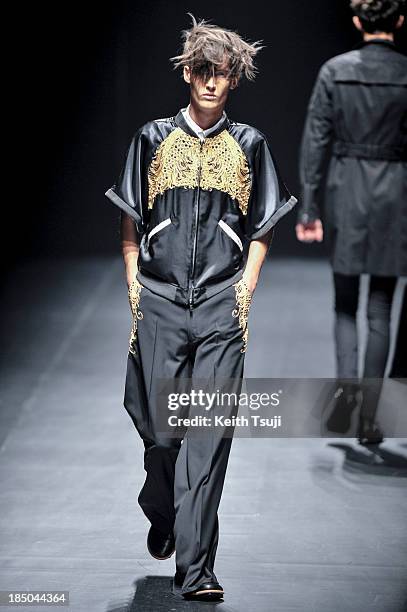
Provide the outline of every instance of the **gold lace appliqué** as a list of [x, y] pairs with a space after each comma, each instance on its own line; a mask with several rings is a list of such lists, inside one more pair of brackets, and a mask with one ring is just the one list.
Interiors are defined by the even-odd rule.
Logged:
[[248, 338], [248, 319], [252, 296], [249, 289], [242, 278], [238, 283], [234, 284], [236, 297], [236, 308], [233, 309], [232, 314], [233, 317], [239, 317], [239, 325], [243, 331], [243, 347], [241, 348], [241, 352], [245, 352], [247, 348]]
[[159, 146], [150, 165], [148, 173], [149, 194], [148, 201], [148, 209], [152, 208], [157, 195], [162, 194], [168, 189], [176, 187], [195, 188], [199, 184], [202, 190], [216, 189], [229, 194], [232, 198], [236, 200], [243, 214], [246, 216], [251, 187], [250, 171], [246, 157], [236, 140], [225, 129], [215, 137], [208, 137], [202, 144], [198, 138], [188, 135], [180, 128], [175, 128]]
[[143, 287], [136, 279], [129, 285], [128, 295], [131, 309], [133, 317], [132, 327], [129, 342], [129, 352], [135, 355], [136, 353], [136, 346], [137, 330], [138, 320], [143, 319], [143, 313], [139, 310], [139, 306], [141, 291]]

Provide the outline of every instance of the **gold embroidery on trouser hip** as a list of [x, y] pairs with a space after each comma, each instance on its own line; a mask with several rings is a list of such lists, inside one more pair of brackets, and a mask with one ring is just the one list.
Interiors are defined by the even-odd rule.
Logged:
[[243, 331], [243, 346], [240, 352], [245, 352], [247, 348], [248, 336], [248, 319], [251, 302], [252, 297], [250, 291], [242, 278], [238, 283], [234, 284], [236, 297], [236, 308], [233, 309], [232, 314], [233, 317], [239, 317], [239, 325]]
[[143, 319], [143, 313], [139, 309], [139, 305], [141, 293], [143, 287], [136, 279], [129, 285], [128, 295], [131, 309], [133, 317], [132, 327], [129, 342], [129, 352], [135, 355], [136, 353], [136, 346], [137, 330], [138, 320]]
[[250, 172], [246, 156], [236, 140], [225, 129], [215, 137], [208, 137], [201, 146], [199, 138], [188, 135], [181, 128], [175, 128], [164, 140], [156, 150], [148, 171], [148, 208], [152, 209], [157, 194], [163, 194], [166, 190], [177, 187], [193, 188], [199, 185], [202, 190], [216, 189], [229, 194], [236, 201], [243, 214], [246, 215], [251, 191], [251, 181]]

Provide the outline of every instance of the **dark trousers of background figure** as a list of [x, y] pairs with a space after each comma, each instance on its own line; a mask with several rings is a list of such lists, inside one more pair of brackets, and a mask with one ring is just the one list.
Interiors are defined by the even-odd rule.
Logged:
[[[378, 406], [382, 385], [382, 381], [385, 371], [388, 358], [390, 341], [390, 317], [394, 292], [398, 277], [388, 277], [370, 276], [367, 306], [368, 335], [362, 379], [375, 379], [362, 383], [363, 395], [363, 401], [361, 411], [362, 416], [369, 420], [373, 420]], [[357, 313], [359, 301], [359, 294], [360, 276], [338, 274], [334, 272], [335, 306], [335, 331], [337, 379], [358, 379], [358, 356]]]
[[[218, 376], [234, 380], [228, 390], [240, 394], [243, 372], [244, 358], [242, 333], [246, 329], [237, 313], [235, 288], [233, 284], [190, 310], [163, 297], [142, 286], [138, 308], [140, 315], [137, 325], [135, 352], [128, 355], [124, 404], [144, 443], [144, 467], [147, 475], [138, 499], [141, 508], [153, 526], [165, 533], [174, 530], [176, 554], [176, 570], [185, 575], [182, 587], [173, 586], [173, 593], [184, 593], [195, 590], [202, 582], [217, 579], [213, 569], [218, 542], [218, 511], [232, 440], [231, 436], [225, 437], [221, 427], [213, 427], [203, 435], [194, 434], [190, 427], [186, 431], [183, 440], [160, 433], [164, 431], [157, 410], [158, 379], [186, 378], [199, 381], [203, 380], [214, 381]], [[238, 406], [233, 406], [229, 415], [236, 414]], [[199, 414], [208, 414], [200, 408]]]

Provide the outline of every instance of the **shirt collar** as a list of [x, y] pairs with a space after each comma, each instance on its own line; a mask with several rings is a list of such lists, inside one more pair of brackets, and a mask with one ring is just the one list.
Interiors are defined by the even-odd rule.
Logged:
[[228, 118], [224, 110], [220, 119], [212, 126], [208, 129], [204, 130], [194, 122], [189, 113], [189, 104], [188, 107], [181, 109], [175, 119], [177, 124], [189, 133], [203, 140], [210, 135], [214, 135], [219, 133], [228, 126]]
[[355, 48], [360, 48], [366, 45], [371, 44], [381, 44], [386, 46], [387, 45], [395, 49], [396, 49], [396, 46], [394, 42], [390, 40], [386, 39], [378, 38], [372, 38], [368, 40], [363, 40], [357, 44]]

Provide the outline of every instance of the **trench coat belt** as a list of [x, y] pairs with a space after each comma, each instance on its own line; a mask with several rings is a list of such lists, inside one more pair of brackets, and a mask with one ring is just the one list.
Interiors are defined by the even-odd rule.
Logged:
[[394, 161], [407, 161], [407, 146], [402, 144], [398, 145], [380, 145], [364, 143], [353, 143], [340, 140], [336, 140], [333, 144], [333, 154], [338, 157], [348, 157]]

